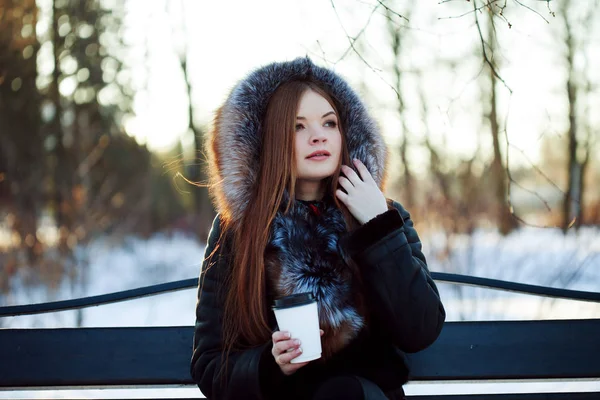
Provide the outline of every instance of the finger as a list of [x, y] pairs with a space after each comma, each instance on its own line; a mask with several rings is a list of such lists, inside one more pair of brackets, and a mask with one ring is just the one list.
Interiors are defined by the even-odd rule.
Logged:
[[347, 205], [348, 203], [348, 195], [341, 190], [337, 189], [339, 190], [336, 190], [336, 195], [340, 201]]
[[348, 194], [350, 191], [350, 190], [354, 189], [354, 185], [350, 182], [350, 180], [345, 177], [341, 176], [340, 176], [338, 180], [340, 185], [345, 189]]
[[272, 338], [274, 343], [284, 340], [286, 340], [290, 339], [291, 336], [289, 332], [285, 331], [277, 331], [273, 333]]
[[308, 361], [306, 362], [290, 364], [287, 365], [289, 365], [289, 369], [293, 371], [294, 372], [310, 363], [310, 361]]
[[295, 370], [301, 369], [300, 368], [305, 366], [311, 362], [309, 361], [307, 362], [292, 364], [295, 366]]
[[300, 363], [295, 363], [293, 364], [289, 363], [286, 365], [285, 366], [286, 372], [287, 370], [288, 375], [291, 374], [295, 373], [297, 370], [305, 366], [311, 362], [309, 361]]
[[344, 174], [352, 183], [355, 187], [356, 186], [363, 182], [362, 181], [361, 179], [352, 168], [348, 167], [350, 166], [343, 165], [341, 169]]
[[364, 182], [371, 181], [369, 182], [374, 182], [374, 180], [370, 172], [367, 168], [362, 161], [358, 160], [359, 159], [354, 159], [354, 164], [359, 172], [361, 177]]
[[283, 353], [276, 357], [276, 362], [281, 365], [288, 364], [292, 359], [296, 358], [302, 354], [302, 350], [303, 349], [299, 348], [289, 352]]
[[299, 347], [300, 345], [300, 341], [296, 340], [287, 340], [285, 341], [281, 341], [274, 344], [274, 350], [276, 353], [276, 355], [286, 352], [291, 349], [295, 349]]

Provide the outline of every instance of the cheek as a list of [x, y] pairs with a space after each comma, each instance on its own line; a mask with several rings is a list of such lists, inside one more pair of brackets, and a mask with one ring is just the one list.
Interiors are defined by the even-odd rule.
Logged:
[[295, 159], [297, 163], [298, 161], [299, 163], [301, 154], [303, 154], [303, 150], [299, 140], [296, 138], [294, 143]]
[[342, 156], [342, 142], [341, 135], [339, 135], [336, 137], [336, 141], [335, 146], [337, 151], [338, 157], [338, 161]]

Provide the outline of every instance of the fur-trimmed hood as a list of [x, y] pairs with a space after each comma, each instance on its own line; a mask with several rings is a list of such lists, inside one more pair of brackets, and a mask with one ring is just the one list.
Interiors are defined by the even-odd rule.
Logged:
[[315, 65], [307, 56], [286, 62], [275, 62], [254, 70], [234, 86], [224, 104], [218, 109], [212, 129], [207, 136], [205, 147], [210, 165], [210, 173], [209, 180], [214, 189], [211, 193], [216, 210], [224, 221], [235, 224], [241, 220], [258, 175], [261, 144], [261, 123], [270, 97], [281, 84], [288, 81], [305, 77], [318, 81], [329, 89], [340, 105], [341, 122], [344, 129], [350, 157], [360, 159], [367, 167], [382, 190], [384, 189], [387, 157], [387, 149], [383, 138], [375, 122], [369, 115], [365, 106], [347, 82], [332, 70]]

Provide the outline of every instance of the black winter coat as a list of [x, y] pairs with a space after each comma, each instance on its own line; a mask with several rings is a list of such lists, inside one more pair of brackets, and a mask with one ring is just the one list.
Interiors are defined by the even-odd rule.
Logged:
[[[370, 326], [362, 331], [356, 339], [324, 364], [310, 363], [289, 377], [283, 374], [273, 358], [271, 341], [251, 349], [231, 353], [228, 360], [227, 385], [220, 374], [222, 363], [222, 324], [225, 295], [228, 290], [225, 281], [231, 267], [228, 258], [229, 249], [226, 241], [211, 258], [217, 262], [207, 270], [206, 260], [200, 275], [199, 299], [197, 304], [193, 354], [191, 362], [191, 376], [208, 399], [307, 399], [318, 384], [329, 377], [342, 374], [356, 375], [375, 383], [391, 399], [403, 399], [402, 385], [408, 380], [409, 368], [405, 354], [420, 351], [434, 342], [439, 335], [445, 320], [445, 311], [435, 284], [429, 274], [419, 238], [408, 213], [399, 203], [393, 202], [394, 208], [366, 223], [341, 242], [359, 267], [363, 278], [367, 303], [371, 313]], [[219, 215], [214, 220], [208, 241], [205, 257], [212, 253], [221, 233]], [[273, 312], [269, 310], [269, 322], [274, 331], [278, 328]]]

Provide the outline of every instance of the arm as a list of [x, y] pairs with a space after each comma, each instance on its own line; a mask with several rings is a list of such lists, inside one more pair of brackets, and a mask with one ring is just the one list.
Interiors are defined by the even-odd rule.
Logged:
[[224, 296], [227, 291], [224, 281], [229, 268], [222, 246], [218, 248], [210, 261], [210, 268], [207, 258], [214, 250], [221, 234], [219, 215], [213, 222], [205, 252], [200, 278], [193, 345], [194, 347], [191, 362], [191, 376], [207, 399], [259, 399], [266, 395], [263, 388], [267, 388], [266, 382], [269, 382], [268, 388], [273, 388], [283, 376], [271, 353], [272, 345], [270, 341], [263, 345], [240, 351], [232, 351], [228, 356], [225, 382], [222, 369], [224, 362], [222, 335], [222, 327], [224, 303]]
[[365, 282], [367, 299], [376, 322], [386, 330], [395, 344], [405, 352], [417, 352], [427, 347], [438, 338], [445, 320], [445, 311], [440, 299], [438, 289], [429, 274], [425, 258], [421, 250], [421, 243], [409, 214], [399, 203], [392, 201], [393, 208], [369, 221], [352, 233], [347, 242], [347, 247], [351, 257], [358, 264]]

